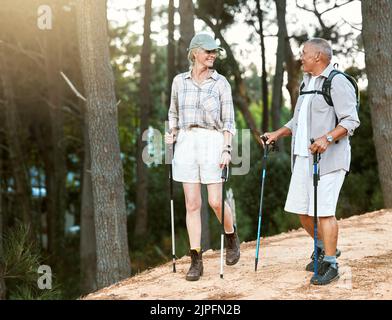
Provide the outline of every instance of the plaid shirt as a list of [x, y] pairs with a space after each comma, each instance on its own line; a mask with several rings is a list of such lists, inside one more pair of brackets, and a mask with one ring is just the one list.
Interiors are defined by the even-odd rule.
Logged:
[[170, 128], [185, 129], [195, 126], [222, 131], [228, 131], [234, 136], [235, 132], [234, 109], [230, 85], [224, 76], [220, 75], [215, 69], [208, 79], [199, 85], [192, 80], [190, 71], [177, 75], [173, 80], [171, 96], [171, 101], [168, 115]]

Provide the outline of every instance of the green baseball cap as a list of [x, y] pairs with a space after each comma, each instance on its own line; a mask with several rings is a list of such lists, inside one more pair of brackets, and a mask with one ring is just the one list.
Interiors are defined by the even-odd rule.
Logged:
[[217, 45], [215, 39], [213, 38], [208, 34], [203, 33], [199, 33], [194, 36], [191, 41], [188, 50], [194, 49], [199, 47], [205, 50], [223, 50], [222, 48]]

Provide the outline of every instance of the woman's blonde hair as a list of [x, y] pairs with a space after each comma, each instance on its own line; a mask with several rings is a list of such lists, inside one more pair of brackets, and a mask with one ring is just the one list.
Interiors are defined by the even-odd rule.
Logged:
[[193, 68], [195, 63], [195, 59], [194, 54], [201, 49], [198, 47], [196, 48], [190, 49], [188, 52], [188, 56], [187, 56], [189, 63], [189, 70], [193, 70], [191, 69]]

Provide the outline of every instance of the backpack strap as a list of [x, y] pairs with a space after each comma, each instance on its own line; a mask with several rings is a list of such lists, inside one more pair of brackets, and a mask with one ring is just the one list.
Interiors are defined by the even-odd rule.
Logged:
[[325, 100], [326, 101], [328, 105], [333, 106], [333, 103], [331, 95], [331, 89], [332, 79], [338, 74], [342, 74], [353, 86], [355, 90], [356, 98], [357, 96], [356, 106], [357, 110], [359, 109], [360, 101], [360, 95], [358, 86], [354, 78], [346, 73], [342, 72], [338, 70], [334, 69], [330, 73], [327, 79], [326, 78], [323, 84], [322, 89], [322, 90]]
[[331, 95], [331, 89], [332, 81], [335, 76], [339, 74], [342, 74], [353, 86], [355, 90], [356, 98], [357, 96], [356, 106], [357, 110], [359, 110], [360, 100], [360, 94], [358, 86], [354, 78], [346, 73], [343, 72], [336, 69], [333, 69], [325, 80], [324, 80], [321, 91], [319, 90], [303, 91], [304, 87], [305, 87], [305, 83], [303, 81], [300, 87], [300, 95], [307, 94], [319, 94], [323, 95], [325, 100], [327, 104], [333, 107], [333, 103]]
[[322, 90], [325, 100], [328, 105], [333, 106], [333, 103], [331, 95], [331, 88], [332, 80], [337, 74], [341, 74], [343, 73], [335, 69], [331, 71], [327, 78], [328, 79], [325, 79], [322, 86]]
[[300, 90], [299, 95], [308, 94], [323, 94], [323, 92], [319, 90], [317, 90], [303, 91], [303, 90], [305, 86], [305, 84], [303, 81], [300, 87]]

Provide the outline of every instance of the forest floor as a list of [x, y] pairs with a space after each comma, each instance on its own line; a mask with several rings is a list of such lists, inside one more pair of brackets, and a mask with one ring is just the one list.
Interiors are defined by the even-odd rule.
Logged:
[[296, 230], [261, 239], [258, 271], [254, 272], [255, 254], [255, 241], [241, 243], [241, 260], [234, 266], [224, 266], [224, 279], [220, 279], [220, 250], [210, 250], [203, 253], [204, 274], [199, 281], [191, 282], [185, 280], [185, 275], [189, 267], [190, 258], [185, 256], [177, 260], [177, 272], [173, 274], [171, 262], [143, 272], [135, 276], [83, 297], [83, 299], [105, 300], [110, 299], [118, 300], [159, 299], [184, 299], [188, 300], [201, 299], [327, 299], [392, 299], [392, 210], [381, 210], [345, 219], [339, 220], [339, 241], [338, 246], [342, 253], [339, 260], [340, 279], [326, 286], [314, 286], [309, 283], [312, 273], [304, 270], [305, 266], [310, 260], [313, 242], [303, 229]]

